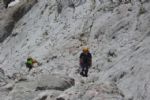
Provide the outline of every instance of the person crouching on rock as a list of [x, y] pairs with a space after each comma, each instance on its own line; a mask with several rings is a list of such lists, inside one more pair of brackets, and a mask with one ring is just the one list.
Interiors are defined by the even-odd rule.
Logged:
[[82, 52], [83, 51], [80, 55], [80, 64], [81, 70], [80, 75], [82, 75], [84, 77], [88, 77], [88, 69], [91, 67], [92, 63], [92, 57], [91, 53], [90, 53], [88, 48], [87, 47], [83, 48]]
[[26, 67], [29, 68], [29, 72], [34, 66], [33, 66], [36, 62], [39, 66], [41, 64], [36, 60], [31, 57], [28, 57], [26, 63]]

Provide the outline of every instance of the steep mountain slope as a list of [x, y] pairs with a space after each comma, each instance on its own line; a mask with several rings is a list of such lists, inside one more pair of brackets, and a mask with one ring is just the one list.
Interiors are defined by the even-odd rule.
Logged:
[[[16, 73], [24, 77], [28, 80], [36, 80], [38, 75], [39, 76], [44, 74], [68, 76], [75, 79], [75, 85], [67, 90], [61, 91], [55, 91], [48, 89], [50, 91], [39, 91], [34, 94], [34, 90], [29, 91], [34, 95], [24, 94], [21, 95], [25, 97], [19, 99], [14, 97], [13, 93], [17, 93], [17, 88], [21, 87], [25, 87], [24, 92], [26, 91], [26, 87], [28, 83], [14, 83], [14, 89], [4, 94], [4, 99], [6, 95], [8, 100], [29, 100], [57, 100], [79, 100], [149, 100], [149, 89], [150, 63], [149, 58], [150, 60], [150, 28], [150, 1], [127, 0], [123, 1], [117, 0], [86, 0], [64, 0], [39, 0], [25, 16], [16, 23], [12, 33], [4, 42], [0, 44], [0, 66], [8, 77], [12, 77]], [[78, 62], [78, 58], [83, 46], [88, 46], [93, 56], [93, 64], [90, 70], [88, 78], [83, 78], [78, 75], [77, 71], [79, 67]], [[29, 74], [24, 63], [28, 56], [32, 56], [43, 64], [37, 67], [35, 67]], [[53, 92], [56, 94], [52, 96]], [[42, 98], [46, 95], [45, 99]], [[2, 91], [4, 91], [2, 86]]]

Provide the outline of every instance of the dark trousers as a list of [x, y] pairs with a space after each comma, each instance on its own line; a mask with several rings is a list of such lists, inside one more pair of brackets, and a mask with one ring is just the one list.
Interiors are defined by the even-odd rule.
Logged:
[[26, 63], [26, 67], [29, 68], [29, 72], [33, 67], [33, 65], [29, 64]]
[[82, 66], [81, 64], [81, 69], [82, 67], [80, 74], [81, 75], [85, 77], [89, 76], [88, 75], [89, 65], [87, 64], [83, 64]]

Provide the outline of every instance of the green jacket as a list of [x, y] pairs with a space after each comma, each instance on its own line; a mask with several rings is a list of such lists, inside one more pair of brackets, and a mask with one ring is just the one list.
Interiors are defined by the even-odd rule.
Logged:
[[32, 65], [33, 63], [34, 62], [30, 59], [31, 60], [27, 60], [26, 64], [28, 64]]

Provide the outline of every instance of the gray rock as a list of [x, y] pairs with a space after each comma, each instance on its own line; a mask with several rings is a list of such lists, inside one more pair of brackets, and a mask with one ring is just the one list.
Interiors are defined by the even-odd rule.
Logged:
[[57, 100], [66, 100], [64, 98], [60, 97], [60, 98], [55, 99]]
[[[46, 100], [47, 97], [52, 98], [56, 97], [60, 93], [59, 91], [63, 91], [63, 90], [67, 89], [72, 86], [74, 85], [74, 80], [71, 78], [63, 76], [55, 75], [54, 76], [48, 75], [44, 75], [39, 78], [39, 79], [31, 81], [21, 81], [20, 83], [16, 83], [13, 89], [9, 94], [7, 99], [5, 100], [33, 100], [31, 99], [38, 100]], [[45, 90], [50, 90], [54, 92], [44, 92], [43, 91], [45, 91]], [[44, 93], [38, 94], [41, 92], [42, 92]], [[58, 91], [57, 91], [55, 90], [60, 90]], [[9, 85], [8, 87], [10, 87]], [[44, 90], [42, 91], [40, 90]], [[36, 97], [38, 98], [35, 98]]]
[[56, 98], [59, 94], [60, 96], [61, 91], [53, 90], [47, 90], [49, 91], [45, 91], [41, 92], [35, 99], [32, 100], [56, 100]]
[[5, 75], [4, 70], [0, 68], [0, 87], [6, 85], [7, 83], [7, 79], [6, 81], [7, 77]]
[[[19, 3], [18, 5], [12, 8], [8, 9], [8, 10], [3, 12], [2, 14], [1, 12], [0, 19], [1, 17], [0, 24], [0, 42], [3, 42], [11, 33], [14, 27], [16, 22], [29, 11], [32, 7], [37, 1], [38, 0], [27, 0], [29, 1]], [[7, 5], [8, 5], [7, 3], [9, 3], [13, 0], [6, 0], [6, 6]]]
[[38, 86], [36, 88], [37, 92], [39, 90], [51, 90], [49, 89], [57, 90], [61, 90], [62, 91], [69, 88], [75, 84], [75, 83], [74, 79], [67, 77], [59, 76], [53, 75], [55, 76], [48, 75], [44, 75], [39, 78], [37, 84], [38, 82]]
[[11, 1], [16, 1], [14, 0], [3, 0], [3, 2], [5, 6], [5, 8], [7, 8], [9, 3], [13, 2]]

